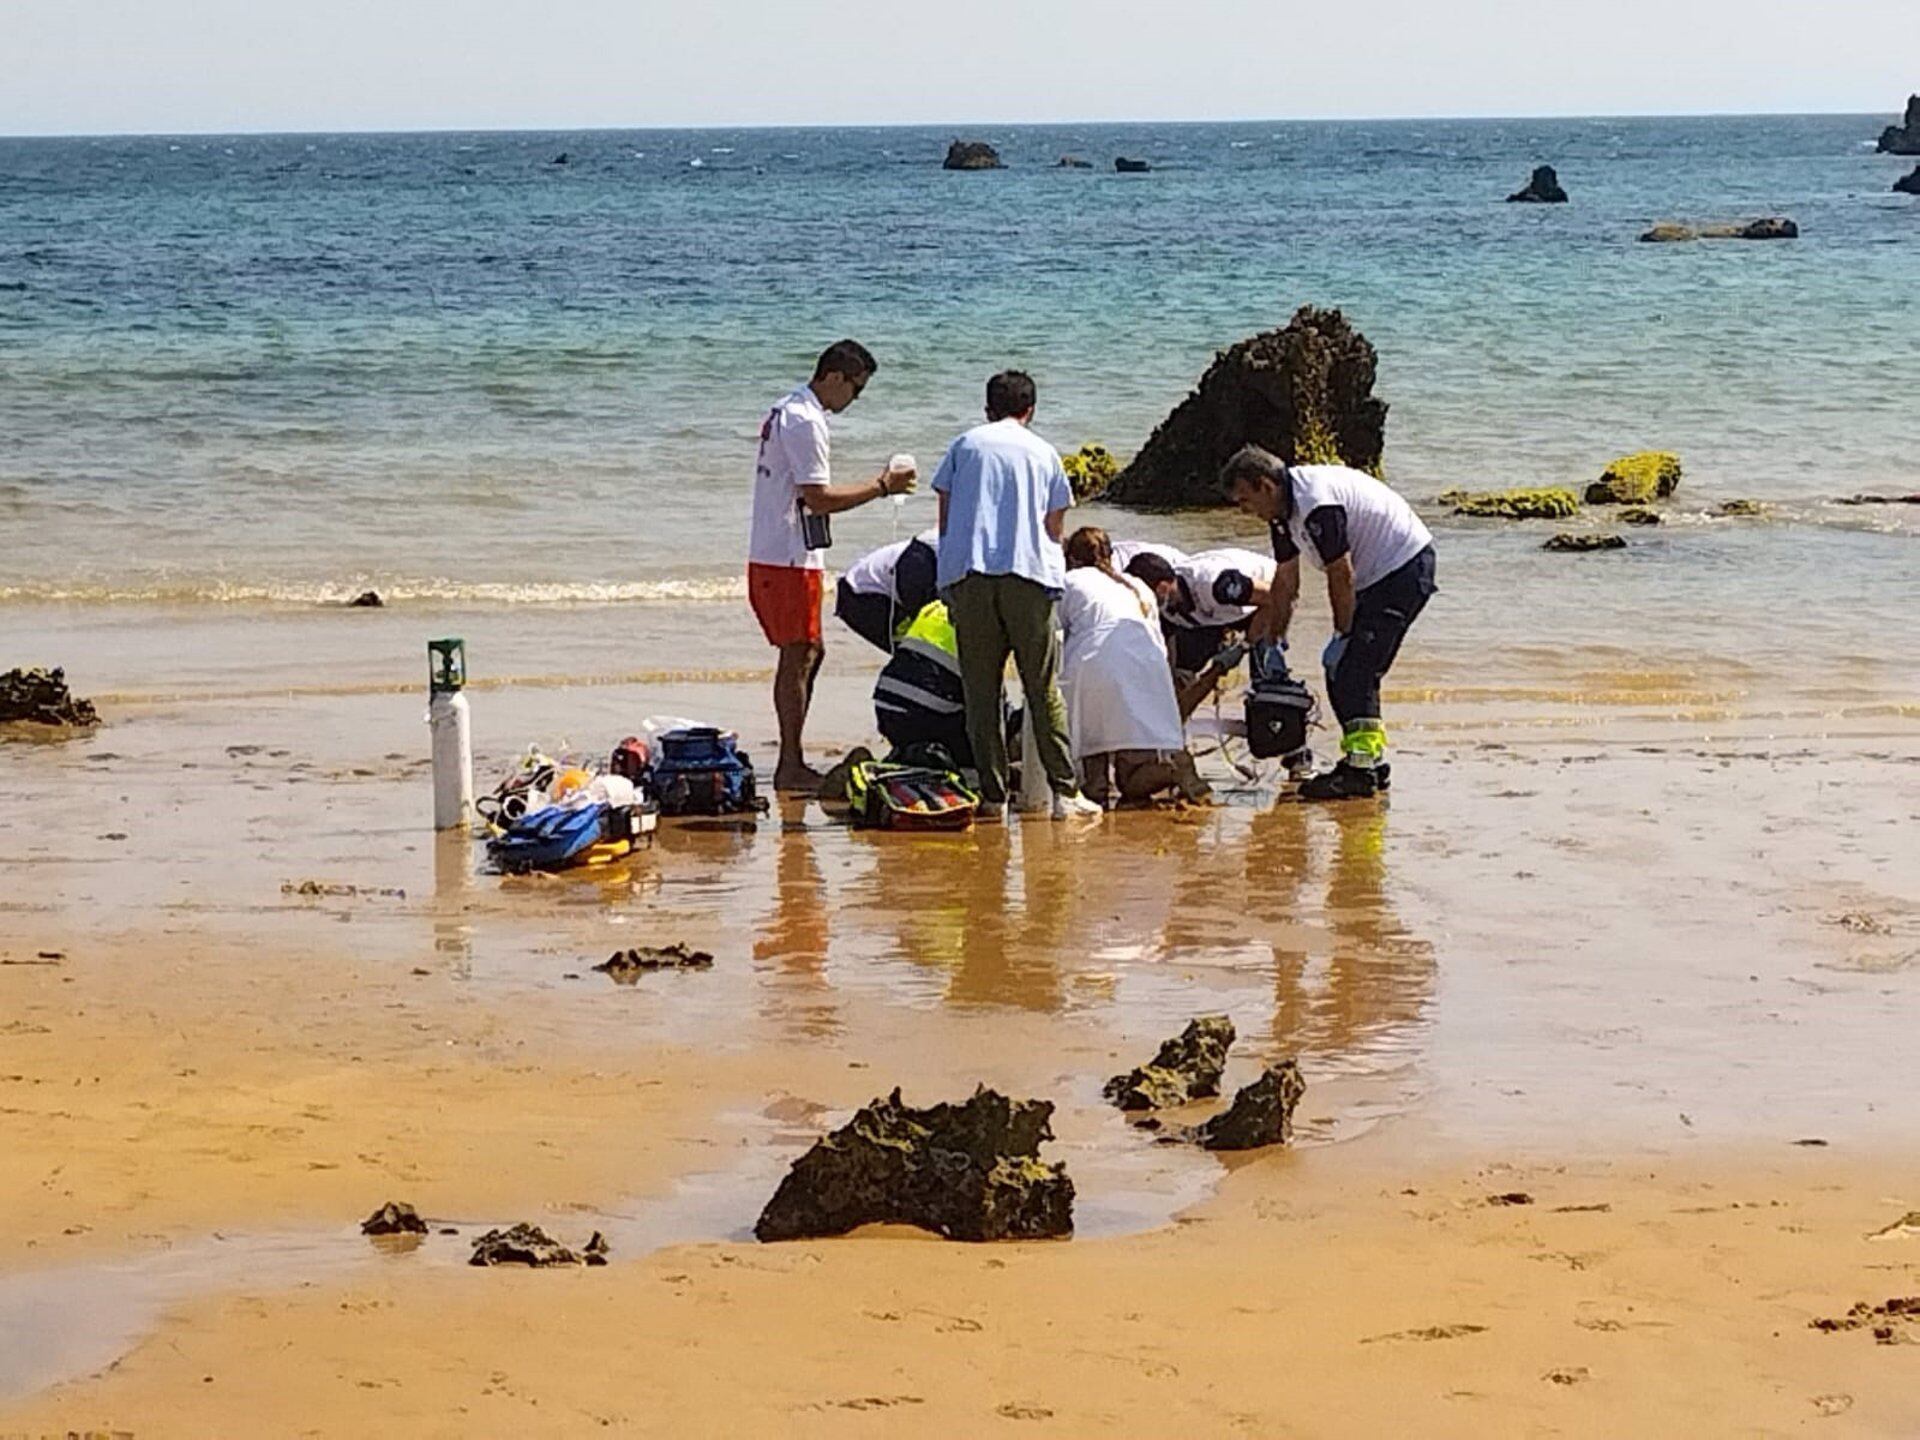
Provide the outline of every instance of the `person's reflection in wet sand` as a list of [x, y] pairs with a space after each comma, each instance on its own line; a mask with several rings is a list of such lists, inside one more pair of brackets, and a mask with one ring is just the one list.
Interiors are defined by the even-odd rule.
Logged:
[[[1432, 995], [1435, 965], [1431, 944], [1409, 934], [1395, 915], [1387, 863], [1389, 814], [1384, 804], [1368, 803], [1314, 809], [1284, 802], [1254, 817], [1248, 848], [1249, 895], [1260, 881], [1285, 878], [1288, 919], [1310, 921], [1301, 944], [1274, 944], [1275, 1010], [1272, 1025], [1274, 1053], [1348, 1060], [1364, 1052], [1405, 1048]], [[1316, 980], [1313, 958], [1323, 950], [1306, 912], [1305, 881], [1322, 860], [1327, 881], [1323, 909], [1326, 965]]]
[[756, 968], [772, 967], [780, 978], [770, 989], [776, 1019], [801, 1038], [829, 1037], [841, 1028], [840, 1010], [825, 972], [832, 920], [824, 878], [816, 857], [814, 832], [806, 822], [803, 802], [783, 802], [779, 814], [772, 902], [759, 924], [753, 950]]

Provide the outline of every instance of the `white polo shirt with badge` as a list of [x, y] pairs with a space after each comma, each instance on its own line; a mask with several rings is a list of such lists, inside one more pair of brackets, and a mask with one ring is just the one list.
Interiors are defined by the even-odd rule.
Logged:
[[1175, 565], [1176, 573], [1186, 585], [1193, 605], [1186, 618], [1196, 627], [1213, 628], [1243, 625], [1255, 611], [1253, 606], [1221, 603], [1214, 594], [1215, 582], [1228, 571], [1236, 571], [1263, 585], [1271, 586], [1279, 564], [1270, 556], [1239, 548], [1226, 547], [1194, 554]]
[[809, 385], [803, 384], [778, 402], [768, 414], [761, 428], [752, 500], [749, 563], [790, 568], [824, 569], [823, 553], [806, 549], [800, 516], [801, 488], [830, 484], [829, 451], [830, 445], [827, 412]]
[[1283, 561], [1302, 555], [1316, 568], [1324, 570], [1326, 564], [1305, 522], [1318, 510], [1335, 509], [1343, 512], [1347, 551], [1353, 564], [1355, 592], [1362, 591], [1393, 573], [1433, 543], [1431, 533], [1403, 497], [1386, 484], [1362, 472], [1338, 465], [1290, 466], [1286, 472], [1291, 491], [1291, 512], [1284, 527], [1276, 523], [1273, 528], [1276, 559]]

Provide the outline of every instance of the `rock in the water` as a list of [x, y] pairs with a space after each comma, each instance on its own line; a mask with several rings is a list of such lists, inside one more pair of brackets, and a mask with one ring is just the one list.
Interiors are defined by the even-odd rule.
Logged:
[[1521, 519], [1536, 518], [1562, 519], [1578, 513], [1580, 501], [1573, 491], [1558, 487], [1522, 488], [1486, 492], [1446, 491], [1439, 498], [1439, 503], [1453, 507], [1454, 514], [1482, 518]]
[[1114, 166], [1116, 173], [1148, 173], [1152, 169], [1149, 162], [1142, 160], [1121, 157], [1115, 159]]
[[1062, 462], [1076, 502], [1085, 502], [1104, 494], [1119, 473], [1120, 468], [1116, 459], [1104, 445], [1086, 444], [1071, 454], [1063, 455]]
[[381, 1236], [399, 1234], [427, 1234], [429, 1227], [411, 1204], [389, 1201], [360, 1224], [362, 1233], [369, 1236]]
[[1904, 123], [1887, 127], [1879, 138], [1877, 149], [1881, 153], [1909, 156], [1920, 156], [1920, 95], [1914, 95], [1909, 98], [1904, 116]]
[[943, 164], [943, 169], [962, 171], [985, 170], [1004, 168], [1003, 163], [996, 149], [986, 142], [956, 140], [951, 143]]
[[756, 1223], [756, 1238], [774, 1241], [843, 1234], [866, 1223], [909, 1223], [947, 1238], [974, 1241], [1071, 1235], [1074, 1188], [1062, 1165], [1039, 1160], [1039, 1144], [1052, 1138], [1049, 1122], [1054, 1106], [1043, 1100], [1014, 1101], [982, 1085], [965, 1104], [916, 1109], [904, 1105], [899, 1090], [862, 1108], [847, 1125], [823, 1138], [794, 1163]]
[[1916, 166], [1913, 172], [1895, 181], [1892, 188], [1894, 192], [1920, 196], [1920, 166]]
[[1510, 203], [1567, 203], [1569, 197], [1559, 183], [1554, 167], [1543, 165], [1535, 168], [1527, 185], [1507, 198]]
[[1092, 162], [1081, 157], [1069, 155], [1063, 155], [1057, 163], [1057, 168], [1084, 169], [1094, 169]]
[[555, 1240], [538, 1227], [524, 1222], [505, 1230], [491, 1230], [474, 1241], [470, 1266], [524, 1265], [536, 1268], [585, 1264], [605, 1264], [608, 1247], [603, 1237], [596, 1231], [583, 1252], [576, 1252]]
[[1588, 487], [1584, 498], [1588, 504], [1614, 504], [1645, 505], [1655, 500], [1669, 497], [1678, 489], [1682, 476], [1682, 467], [1678, 456], [1670, 452], [1649, 451], [1623, 456], [1611, 462], [1599, 479]]
[[1765, 502], [1749, 499], [1735, 499], [1722, 502], [1715, 507], [1715, 515], [1725, 518], [1747, 518], [1760, 517], [1768, 514], [1771, 508]]
[[1105, 499], [1119, 504], [1159, 508], [1218, 506], [1225, 503], [1217, 485], [1219, 468], [1241, 445], [1256, 443], [1294, 463], [1340, 463], [1378, 475], [1388, 406], [1372, 394], [1376, 375], [1375, 348], [1336, 311], [1302, 307], [1285, 328], [1270, 330], [1238, 343], [1217, 355], [1191, 394], [1166, 419], [1109, 488]]
[[570, 156], [568, 152], [562, 152], [554, 157], [550, 164], [558, 166], [564, 166], [570, 164]]
[[1107, 1081], [1103, 1096], [1122, 1110], [1133, 1111], [1179, 1106], [1193, 1099], [1217, 1095], [1228, 1052], [1237, 1034], [1227, 1015], [1210, 1015], [1191, 1020], [1180, 1035], [1164, 1042], [1151, 1062]]
[[617, 981], [629, 983], [643, 973], [665, 969], [706, 969], [712, 967], [714, 957], [708, 952], [692, 950], [684, 944], [675, 943], [662, 947], [638, 946], [615, 952], [607, 961], [592, 967], [595, 971], [606, 974]]
[[71, 729], [93, 727], [100, 723], [93, 702], [72, 696], [65, 680], [63, 668], [50, 669], [13, 669], [0, 676], [0, 723], [25, 722]]
[[1920, 493], [1901, 495], [1880, 495], [1863, 493], [1839, 499], [1835, 503], [1850, 506], [1905, 504], [1920, 505]]
[[1306, 1087], [1296, 1061], [1287, 1060], [1266, 1070], [1258, 1079], [1240, 1090], [1227, 1110], [1194, 1129], [1191, 1136], [1208, 1150], [1235, 1151], [1288, 1143], [1292, 1135], [1292, 1114]]
[[377, 591], [369, 590], [361, 593], [347, 603], [348, 608], [384, 608], [386, 602]]
[[1639, 526], [1656, 526], [1664, 523], [1663, 517], [1657, 512], [1643, 506], [1630, 506], [1621, 510], [1618, 517], [1622, 523]]
[[1675, 222], [1660, 222], [1640, 235], [1640, 241], [1648, 243], [1688, 242], [1701, 239], [1782, 240], [1799, 238], [1798, 224], [1787, 217], [1767, 217], [1744, 222], [1710, 225], [1695, 227]]
[[1584, 553], [1628, 548], [1626, 540], [1617, 534], [1585, 534], [1569, 532], [1561, 532], [1551, 537], [1541, 548], [1550, 551], [1564, 553]]

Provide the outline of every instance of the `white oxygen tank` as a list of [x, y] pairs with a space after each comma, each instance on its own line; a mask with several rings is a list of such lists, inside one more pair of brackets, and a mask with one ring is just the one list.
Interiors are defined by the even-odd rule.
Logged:
[[466, 675], [463, 640], [453, 638], [429, 642], [430, 700], [427, 718], [431, 737], [435, 829], [441, 831], [468, 827], [472, 824], [474, 795], [469, 703], [463, 692]]

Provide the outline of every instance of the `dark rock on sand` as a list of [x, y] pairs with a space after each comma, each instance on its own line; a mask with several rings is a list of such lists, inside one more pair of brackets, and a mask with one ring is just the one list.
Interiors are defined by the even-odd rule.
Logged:
[[1647, 243], [1665, 243], [1688, 242], [1701, 239], [1782, 240], [1799, 238], [1797, 223], [1786, 217], [1767, 217], [1744, 222], [1694, 227], [1676, 222], [1660, 222], [1641, 234], [1640, 241]]
[[943, 163], [943, 169], [959, 171], [984, 170], [1005, 168], [997, 151], [992, 145], [983, 142], [955, 140], [951, 143]]
[[1553, 167], [1543, 165], [1535, 168], [1527, 185], [1507, 198], [1509, 203], [1567, 203], [1569, 197], [1558, 181], [1557, 174]]
[[93, 702], [72, 696], [66, 683], [63, 668], [50, 669], [13, 669], [0, 676], [0, 723], [24, 722], [70, 729], [89, 728], [99, 724], [99, 718]]
[[346, 603], [348, 608], [384, 608], [385, 602], [383, 598], [377, 591], [369, 590], [361, 593]]
[[1920, 95], [1912, 95], [1907, 103], [1903, 123], [1887, 127], [1880, 136], [1877, 147], [1878, 152], [1906, 156], [1920, 156]]
[[1913, 172], [1895, 181], [1892, 188], [1894, 192], [1920, 196], [1920, 166], [1916, 166]]
[[1063, 155], [1057, 163], [1057, 168], [1082, 169], [1094, 169], [1092, 162], [1080, 157], [1069, 155]]
[[582, 1251], [577, 1252], [559, 1243], [537, 1226], [520, 1222], [506, 1231], [490, 1230], [473, 1242], [473, 1252], [469, 1263], [474, 1266], [523, 1265], [537, 1268], [577, 1265], [605, 1265], [609, 1251], [605, 1238], [596, 1230]]
[[767, 1242], [842, 1234], [868, 1223], [905, 1223], [948, 1238], [972, 1241], [1057, 1237], [1071, 1234], [1074, 1188], [1062, 1165], [1042, 1162], [1036, 1152], [1051, 1137], [1052, 1103], [1039, 1100], [1014, 1101], [982, 1085], [965, 1104], [915, 1109], [904, 1105], [899, 1090], [862, 1108], [847, 1125], [823, 1138], [794, 1163], [756, 1223], [755, 1237]]
[[411, 1204], [389, 1201], [360, 1224], [362, 1233], [369, 1236], [382, 1236], [400, 1234], [427, 1234], [429, 1227]]
[[1764, 516], [1770, 512], [1770, 507], [1765, 502], [1749, 499], [1735, 499], [1722, 502], [1715, 507], [1714, 515], [1725, 518], [1751, 518]]
[[1217, 485], [1218, 468], [1243, 444], [1255, 443], [1295, 463], [1342, 463], [1373, 474], [1380, 472], [1388, 405], [1373, 395], [1377, 360], [1375, 349], [1337, 310], [1302, 307], [1285, 327], [1266, 331], [1220, 352], [1187, 398], [1165, 420], [1108, 489], [1105, 498], [1117, 504], [1159, 508], [1205, 507], [1225, 504]]
[[1227, 1110], [1194, 1129], [1191, 1136], [1208, 1150], [1235, 1151], [1288, 1143], [1292, 1135], [1292, 1114], [1306, 1087], [1296, 1061], [1286, 1060], [1264, 1072], [1258, 1079], [1240, 1090]]
[[1120, 157], [1115, 159], [1114, 168], [1117, 173], [1149, 173], [1152, 167], [1148, 161]]
[[1541, 548], [1549, 551], [1564, 553], [1584, 553], [1624, 549], [1627, 545], [1626, 539], [1616, 534], [1587, 534], [1564, 532], [1553, 535]]
[[1180, 1035], [1164, 1042], [1150, 1063], [1108, 1080], [1103, 1092], [1106, 1099], [1125, 1111], [1147, 1110], [1181, 1105], [1193, 1099], [1217, 1095], [1228, 1052], [1237, 1035], [1227, 1015], [1210, 1015], [1191, 1020]]
[[712, 967], [714, 957], [708, 952], [692, 950], [683, 944], [675, 943], [662, 947], [639, 946], [616, 952], [604, 963], [592, 967], [595, 971], [606, 974], [617, 981], [630, 983], [643, 973], [666, 969], [707, 969]]
[[1439, 503], [1452, 507], [1454, 514], [1478, 518], [1527, 519], [1535, 518], [1564, 519], [1578, 513], [1580, 500], [1571, 490], [1557, 487], [1534, 488], [1522, 487], [1502, 491], [1476, 492], [1449, 490], [1438, 496]]
[[1679, 457], [1671, 452], [1646, 451], [1619, 457], [1610, 463], [1599, 479], [1587, 488], [1585, 499], [1588, 504], [1626, 504], [1643, 506], [1655, 500], [1670, 497], [1679, 487], [1683, 472]]
[[1630, 506], [1619, 511], [1618, 518], [1622, 523], [1639, 526], [1656, 526], [1664, 523], [1663, 517], [1657, 512], [1643, 506]]

